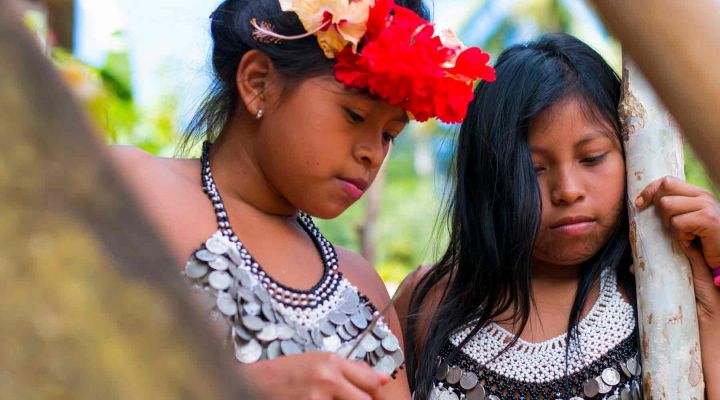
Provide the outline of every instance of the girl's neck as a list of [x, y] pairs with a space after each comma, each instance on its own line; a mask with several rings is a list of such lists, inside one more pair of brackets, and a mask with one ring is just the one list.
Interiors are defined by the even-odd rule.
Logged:
[[536, 302], [549, 304], [562, 305], [566, 305], [570, 308], [574, 300], [578, 285], [578, 270], [579, 266], [570, 266], [550, 264], [539, 260], [534, 260], [532, 272], [532, 278], [533, 294]]
[[257, 124], [244, 118], [234, 118], [214, 143], [210, 150], [210, 163], [214, 178], [221, 191], [225, 205], [245, 208], [267, 216], [282, 219], [294, 220], [298, 210], [284, 198], [268, 179], [257, 160], [254, 151], [256, 143], [253, 138], [257, 133]]

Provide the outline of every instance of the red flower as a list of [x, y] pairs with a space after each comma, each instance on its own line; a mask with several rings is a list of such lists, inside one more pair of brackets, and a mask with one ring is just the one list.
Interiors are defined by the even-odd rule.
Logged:
[[487, 65], [490, 57], [478, 48], [465, 49], [457, 39], [450, 45], [445, 45], [433, 26], [410, 10], [394, 4], [393, 0], [376, 0], [375, 6], [370, 11], [367, 33], [363, 39], [360, 50], [356, 55], [349, 46], [336, 54], [335, 78], [349, 87], [366, 89], [372, 94], [384, 99], [391, 104], [401, 106], [420, 122], [436, 117], [445, 122], [460, 122], [464, 118], [468, 104], [472, 100], [473, 82], [478, 79], [493, 81], [495, 77], [493, 68]]

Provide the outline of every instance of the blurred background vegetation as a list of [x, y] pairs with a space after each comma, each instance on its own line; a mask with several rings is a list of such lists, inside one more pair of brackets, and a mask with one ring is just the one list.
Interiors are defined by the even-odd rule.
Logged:
[[[336, 244], [362, 253], [370, 259], [391, 289], [419, 264], [432, 262], [441, 254], [447, 235], [443, 225], [435, 222], [442, 216], [443, 197], [448, 191], [445, 177], [452, 158], [453, 142], [458, 127], [433, 121], [423, 124], [412, 123], [396, 143], [387, 162], [382, 183], [373, 192], [335, 220], [318, 222], [325, 235]], [[167, 79], [156, 79], [159, 94], [151, 102], [138, 100], [134, 65], [142, 65], [143, 59], [132, 61], [133, 40], [144, 40], [141, 34], [123, 29], [112, 32], [110, 44], [101, 59], [90, 62], [78, 55], [77, 42], [88, 39], [81, 35], [90, 34], [76, 28], [78, 19], [94, 17], [82, 14], [82, 0], [26, 1], [26, 23], [38, 34], [38, 38], [86, 107], [90, 116], [109, 143], [130, 144], [160, 156], [172, 156], [184, 125], [192, 114], [191, 107], [181, 106], [182, 95], [176, 87], [166, 85]], [[428, 4], [437, 23], [444, 27], [452, 27], [466, 44], [479, 46], [496, 58], [504, 47], [527, 40], [546, 32], [567, 32], [579, 37], [598, 50], [618, 72], [622, 59], [619, 45], [605, 30], [591, 8], [582, 0], [439, 0]], [[710, 188], [709, 180], [697, 160], [688, 152], [686, 160], [686, 173], [690, 183]], [[115, 10], [127, 9], [132, 0], [91, 0], [96, 10], [101, 2]], [[206, 1], [205, 7], [212, 10], [218, 1]], [[208, 36], [207, 28], [193, 33]], [[201, 72], [206, 75], [209, 68], [205, 64]], [[378, 214], [368, 211], [374, 204]], [[167, 12], [172, 12], [168, 2]]]

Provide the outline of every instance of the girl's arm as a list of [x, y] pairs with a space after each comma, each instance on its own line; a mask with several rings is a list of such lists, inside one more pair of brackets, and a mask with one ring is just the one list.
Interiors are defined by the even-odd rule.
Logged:
[[678, 179], [670, 177], [664, 177], [649, 184], [636, 199], [636, 204], [640, 210], [654, 205], [659, 213], [665, 226], [670, 229], [688, 258], [692, 267], [699, 325], [701, 351], [707, 398], [714, 400], [720, 399], [720, 343], [717, 336], [720, 331], [720, 288], [713, 283], [713, 269], [720, 268], [720, 206], [712, 194]]

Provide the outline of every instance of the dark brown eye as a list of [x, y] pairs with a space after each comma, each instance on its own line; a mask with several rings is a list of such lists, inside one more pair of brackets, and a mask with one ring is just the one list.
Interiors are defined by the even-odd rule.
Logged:
[[588, 157], [581, 160], [582, 163], [586, 165], [590, 165], [590, 166], [599, 164], [601, 162], [606, 158], [607, 154], [608, 153], [605, 153], [600, 155], [592, 157]]
[[364, 117], [348, 108], [345, 108], [345, 111], [348, 116], [353, 123], [361, 123], [365, 121]]

